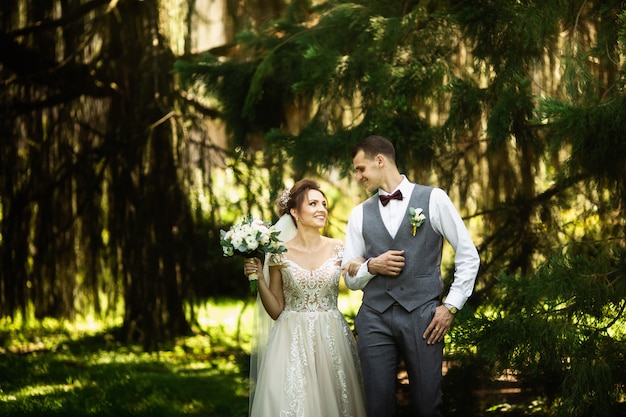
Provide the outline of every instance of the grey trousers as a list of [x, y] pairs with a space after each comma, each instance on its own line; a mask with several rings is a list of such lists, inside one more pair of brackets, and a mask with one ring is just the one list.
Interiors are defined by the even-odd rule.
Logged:
[[440, 301], [434, 300], [409, 313], [396, 303], [381, 314], [363, 303], [355, 319], [355, 328], [357, 332], [357, 343], [364, 381], [367, 413], [368, 417], [394, 417], [397, 411], [396, 398], [396, 384], [399, 359], [403, 358], [408, 372], [412, 416], [420, 417], [441, 417], [442, 393], [441, 394], [442, 378], [443, 342], [432, 345], [428, 345], [422, 336], [433, 316]]

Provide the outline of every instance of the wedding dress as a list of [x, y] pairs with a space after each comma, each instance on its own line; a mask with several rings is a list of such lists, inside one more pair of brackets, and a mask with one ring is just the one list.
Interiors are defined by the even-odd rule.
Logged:
[[250, 416], [258, 417], [365, 417], [361, 375], [355, 340], [344, 317], [337, 307], [338, 286], [341, 270], [342, 246], [336, 246], [332, 257], [315, 270], [305, 270], [282, 254], [269, 256], [269, 265], [284, 265], [281, 269], [285, 299], [285, 308], [271, 329], [266, 347], [262, 356]]

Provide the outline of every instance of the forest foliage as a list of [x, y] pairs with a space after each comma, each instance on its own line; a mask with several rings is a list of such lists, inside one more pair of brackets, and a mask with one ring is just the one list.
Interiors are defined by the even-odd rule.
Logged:
[[[524, 388], [544, 395], [546, 407], [558, 415], [611, 415], [624, 396], [624, 352], [625, 264], [624, 218], [626, 159], [624, 72], [624, 14], [622, 2], [494, 2], [490, 1], [422, 2], [323, 2], [309, 8], [297, 1], [291, 3], [283, 17], [240, 35], [237, 53], [227, 58], [210, 54], [191, 64], [178, 63], [178, 68], [188, 81], [199, 83], [220, 103], [218, 107], [235, 144], [262, 131], [273, 156], [277, 149], [288, 155], [298, 175], [313, 173], [322, 176], [337, 167], [349, 176], [349, 152], [358, 139], [375, 132], [393, 139], [400, 164], [411, 179], [439, 185], [452, 194], [476, 236], [482, 262], [476, 293], [469, 301], [471, 312], [452, 335], [460, 373], [464, 367], [484, 381], [511, 370]], [[230, 87], [236, 78], [240, 84], [235, 95]]]
[[[98, 314], [117, 314], [116, 306], [123, 305], [120, 339], [141, 341], [146, 349], [194, 329], [194, 304], [214, 294], [245, 295], [245, 281], [230, 278], [240, 274], [240, 263], [221, 257], [218, 231], [250, 211], [271, 218], [273, 197], [289, 182], [307, 175], [325, 181], [338, 206], [351, 207], [350, 150], [359, 139], [373, 132], [390, 138], [397, 148], [399, 165], [411, 180], [439, 186], [449, 193], [471, 229], [482, 259], [475, 293], [456, 321], [449, 345], [459, 373], [483, 383], [511, 369], [525, 388], [543, 397], [555, 415], [609, 415], [624, 398], [625, 277], [626, 127], [626, 15], [624, 1], [558, 0], [548, 2], [496, 0], [313, 1], [223, 3], [230, 25], [223, 45], [200, 54], [193, 52], [195, 2], [120, 0], [116, 2], [93, 0], [47, 1], [9, 0], [0, 12], [0, 109], [0, 316], [68, 317], [92, 309]], [[451, 276], [450, 263], [445, 261], [445, 280]], [[341, 234], [340, 220], [331, 233]]]

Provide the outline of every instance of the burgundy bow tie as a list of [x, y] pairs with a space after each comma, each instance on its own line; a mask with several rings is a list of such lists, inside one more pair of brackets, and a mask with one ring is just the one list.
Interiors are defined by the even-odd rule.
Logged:
[[403, 200], [403, 198], [402, 194], [400, 190], [397, 190], [392, 194], [385, 195], [379, 194], [379, 198], [381, 202], [382, 205], [385, 206], [388, 204], [391, 199]]

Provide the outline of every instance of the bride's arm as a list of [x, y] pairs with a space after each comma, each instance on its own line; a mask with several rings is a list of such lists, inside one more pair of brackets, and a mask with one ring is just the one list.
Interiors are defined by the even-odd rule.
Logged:
[[365, 259], [363, 258], [354, 258], [346, 263], [342, 268], [344, 274], [348, 274], [351, 276], [355, 276], [361, 266], [365, 261]]
[[284, 308], [284, 297], [282, 281], [282, 277], [280, 271], [281, 266], [272, 266], [269, 267], [270, 281], [268, 285], [263, 277], [260, 277], [259, 282], [259, 294], [265, 309], [272, 319], [276, 320], [282, 312]]

